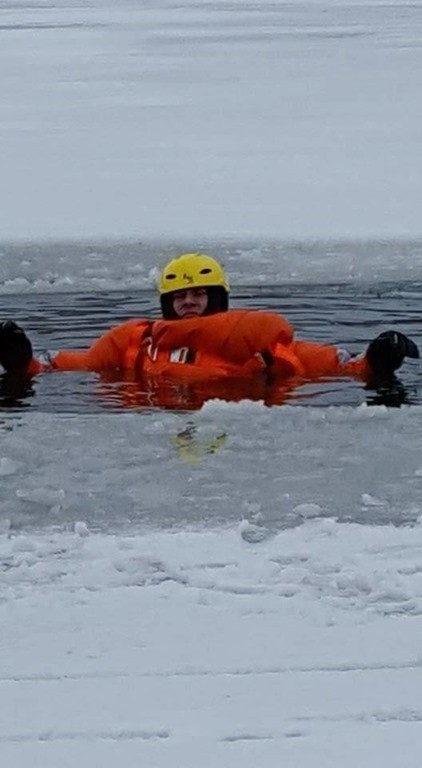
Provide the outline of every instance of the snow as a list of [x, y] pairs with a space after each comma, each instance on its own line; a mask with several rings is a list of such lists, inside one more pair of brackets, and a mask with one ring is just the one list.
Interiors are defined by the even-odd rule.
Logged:
[[[15, 768], [156, 767], [293, 768], [419, 768], [422, 743], [422, 497], [421, 406], [264, 407], [262, 403], [211, 401], [195, 414], [148, 411], [73, 413], [1, 410], [0, 425], [0, 764]], [[397, 302], [397, 318], [422, 278], [421, 219], [421, 5], [400, 1], [334, 0], [282, 3], [229, 0], [175, 2], [0, 0], [0, 59], [2, 172], [0, 182], [0, 290], [5, 304], [15, 294], [33, 308], [33, 325], [42, 314], [42, 295], [106, 290], [153, 289], [158, 268], [179, 251], [205, 248], [223, 260], [233, 285], [267, 287], [301, 283], [382, 283]]]
[[0, 56], [2, 175], [0, 183], [0, 239], [23, 239], [115, 237], [164, 238], [232, 235], [245, 238], [419, 237], [422, 232], [419, 202], [422, 191], [421, 121], [422, 9], [420, 3], [329, 0], [318, 2], [247, 2], [243, 0], [134, 2], [130, 0], [58, 0], [54, 3], [37, 0], [1, 3]]
[[[419, 766], [421, 745], [422, 517], [422, 478], [420, 444], [421, 406], [390, 410], [384, 407], [266, 408], [258, 403], [229, 404], [211, 401], [195, 414], [162, 413], [82, 416], [30, 413], [2, 418], [0, 565], [1, 670], [0, 677], [0, 756], [7, 765], [87, 766], [100, 761], [106, 766], [167, 765], [254, 765], [337, 766]], [[33, 448], [36, 441], [43, 447], [37, 455]]]
[[6, 764], [88, 765], [101, 760], [106, 765], [198, 765], [279, 765], [281, 760], [299, 766], [337, 765], [340, 757], [344, 766], [419, 765], [421, 705], [422, 528], [343, 526], [331, 519], [310, 521], [256, 544], [246, 544], [238, 529], [118, 536], [62, 534], [1, 537], [2, 609], [9, 612], [9, 621], [3, 622], [2, 642], [1, 753]]

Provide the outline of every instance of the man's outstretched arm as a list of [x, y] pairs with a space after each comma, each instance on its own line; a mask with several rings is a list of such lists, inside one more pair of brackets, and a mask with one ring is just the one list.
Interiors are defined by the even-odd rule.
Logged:
[[48, 362], [44, 363], [34, 358], [31, 343], [22, 328], [12, 321], [6, 321], [0, 324], [0, 364], [7, 372], [31, 376], [43, 371], [55, 370], [70, 371], [75, 370], [98, 371], [116, 369], [124, 369], [132, 364], [131, 348], [135, 346], [135, 352], [139, 349], [142, 337], [151, 324], [144, 321], [130, 320], [108, 331], [96, 341], [87, 350], [63, 350], [52, 356]]
[[406, 358], [419, 358], [419, 349], [414, 342], [402, 333], [390, 330], [382, 333], [371, 342], [365, 352], [357, 356], [353, 356], [342, 350], [330, 345], [322, 345], [311, 342], [296, 341], [292, 346], [304, 369], [304, 377], [310, 379], [335, 376], [350, 376], [362, 379], [368, 383], [386, 381], [392, 378], [396, 370], [400, 368]]

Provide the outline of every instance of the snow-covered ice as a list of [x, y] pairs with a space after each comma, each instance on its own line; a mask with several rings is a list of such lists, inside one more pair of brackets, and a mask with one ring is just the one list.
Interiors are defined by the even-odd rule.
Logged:
[[[211, 401], [195, 414], [121, 412], [90, 415], [2, 410], [0, 422], [0, 766], [42, 768], [155, 768], [269, 768], [282, 765], [292, 768], [420, 768], [422, 747], [422, 407], [264, 407], [261, 403]], [[0, 1], [0, 132], [2, 152], [0, 187], [0, 293], [5, 307], [15, 294], [31, 303], [33, 326], [42, 315], [42, 293], [83, 292], [152, 288], [159, 267], [180, 249], [206, 247], [223, 260], [234, 286], [405, 281], [397, 294], [397, 319], [406, 314], [406, 299], [422, 276], [420, 199], [422, 191], [421, 117], [422, 9], [420, 2], [333, 0], [288, 3], [241, 0], [131, 2], [102, 0]]]
[[128, 536], [80, 535], [80, 529], [65, 534], [2, 536], [0, 542], [2, 632], [0, 717], [1, 723], [0, 751], [4, 765], [49, 767], [102, 764], [106, 766], [171, 765], [316, 766], [402, 766], [417, 768], [420, 763], [422, 707], [420, 691], [422, 683], [422, 525], [409, 528], [345, 525], [329, 520], [312, 520], [259, 543], [245, 543], [239, 526], [217, 531], [158, 533]]
[[422, 154], [421, 150], [422, 10], [421, 2], [368, 0], [269, 1], [243, 0], [158, 0], [154, 1], [110, 0], [3, 0], [0, 6], [0, 130], [2, 153], [0, 188], [0, 238], [170, 237], [247, 236], [286, 238], [320, 237], [421, 236]]
[[[1, 671], [0, 676], [0, 757], [10, 766], [89, 766], [100, 761], [106, 766], [217, 766], [338, 766], [419, 766], [422, 737], [421, 669], [422, 593], [422, 457], [420, 450], [421, 408], [265, 408], [257, 403], [225, 404], [212, 401], [196, 414], [107, 415], [88, 418], [36, 413], [5, 417], [2, 422], [0, 564]], [[187, 425], [191, 435], [190, 451], [176, 438]], [[205, 446], [223, 434], [225, 438], [214, 451]]]

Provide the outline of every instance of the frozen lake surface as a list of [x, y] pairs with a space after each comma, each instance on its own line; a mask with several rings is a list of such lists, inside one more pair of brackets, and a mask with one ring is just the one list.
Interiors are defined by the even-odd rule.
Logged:
[[160, 0], [156, 2], [127, 0], [39, 0], [6, 2], [0, 4], [0, 130], [3, 158], [0, 185], [0, 238], [164, 237], [169, 239], [227, 235], [279, 239], [313, 237], [413, 237], [421, 235], [422, 160], [421, 141], [422, 4], [403, 0], [310, 0], [297, 2], [242, 0]]

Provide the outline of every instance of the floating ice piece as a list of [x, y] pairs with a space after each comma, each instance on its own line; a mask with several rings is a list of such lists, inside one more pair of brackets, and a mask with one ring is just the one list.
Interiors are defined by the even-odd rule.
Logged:
[[0, 535], [8, 534], [9, 532], [11, 527], [11, 523], [10, 519], [6, 518], [0, 520]]
[[166, 581], [175, 581], [181, 583], [186, 583], [186, 579], [180, 574], [178, 569], [163, 561], [156, 557], [143, 554], [139, 554], [128, 557], [119, 559], [114, 562], [114, 569], [125, 576], [124, 584], [141, 586], [150, 585], [156, 585]]
[[18, 465], [17, 463], [7, 457], [2, 457], [0, 460], [0, 476], [4, 476], [13, 474], [16, 472]]
[[161, 272], [161, 270], [157, 267], [155, 266], [148, 271], [148, 275], [147, 277], [149, 284], [155, 288], [158, 288]]
[[321, 508], [318, 504], [314, 503], [302, 503], [293, 508], [293, 512], [298, 515], [306, 519], [320, 517], [322, 512]]
[[82, 538], [89, 536], [89, 529], [86, 523], [82, 521], [77, 521], [74, 526], [74, 530], [76, 534]]
[[368, 494], [365, 493], [361, 495], [361, 500], [364, 505], [368, 507], [380, 507], [384, 506], [384, 502], [381, 500]]
[[63, 489], [55, 490], [47, 488], [35, 488], [30, 490], [26, 490], [18, 489], [16, 492], [17, 497], [22, 500], [37, 503], [41, 503], [49, 505], [54, 505], [65, 500], [65, 493]]
[[267, 539], [270, 534], [269, 530], [265, 527], [261, 525], [257, 525], [250, 522], [246, 520], [242, 520], [239, 526], [239, 531], [241, 536], [243, 540], [249, 543], [258, 543]]

